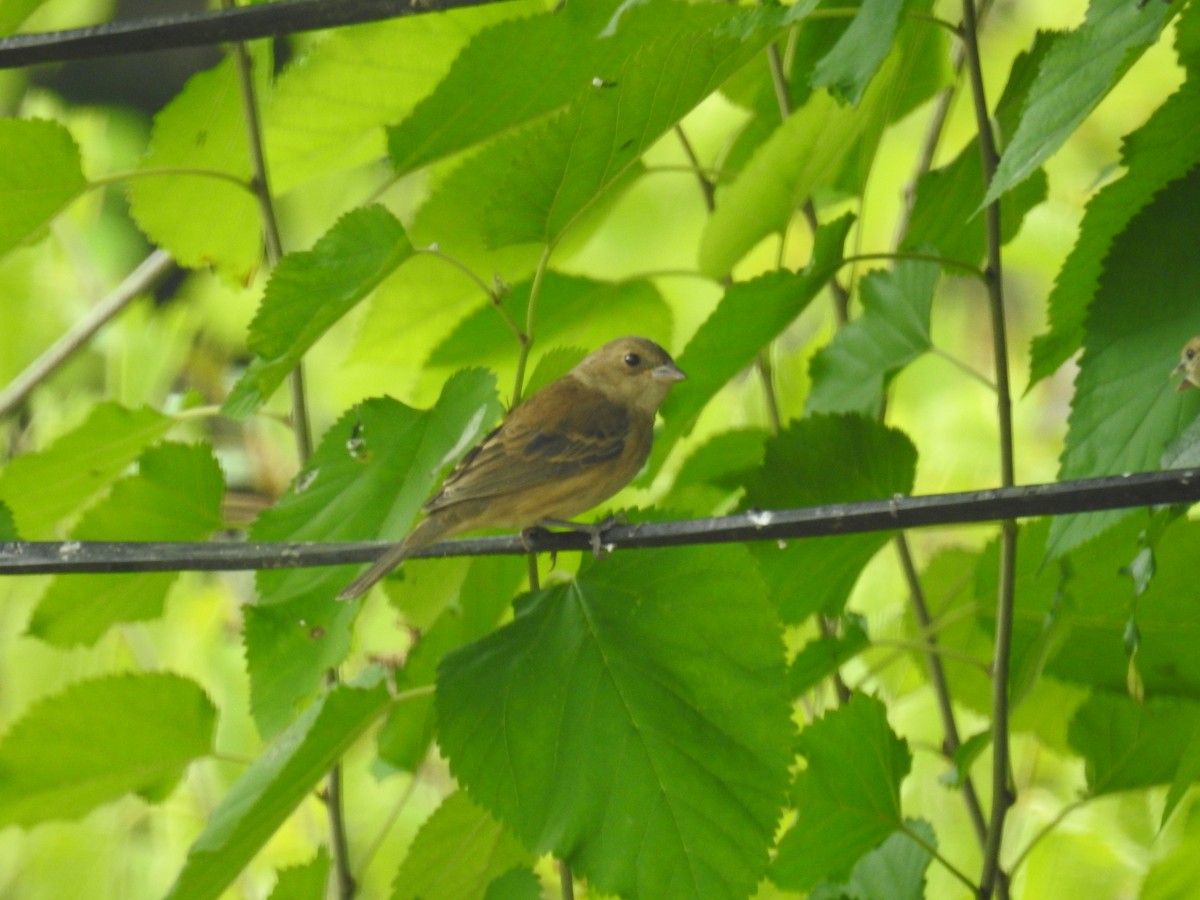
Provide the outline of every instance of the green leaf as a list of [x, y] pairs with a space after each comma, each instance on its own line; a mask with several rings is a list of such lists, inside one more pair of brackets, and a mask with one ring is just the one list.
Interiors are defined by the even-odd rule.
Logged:
[[401, 223], [382, 206], [374, 205], [347, 212], [309, 251], [287, 254], [273, 271], [261, 305], [250, 327], [248, 342], [257, 357], [226, 400], [224, 412], [237, 416], [248, 416], [269, 398], [319, 338], [415, 252]]
[[0, 119], [0, 157], [5, 163], [0, 169], [0, 256], [41, 232], [54, 216], [88, 186], [82, 171], [79, 150], [67, 129], [58, 123], [40, 120]]
[[1200, 156], [1200, 80], [1194, 75], [1139, 128], [1126, 138], [1121, 153], [1125, 176], [1107, 185], [1089, 201], [1075, 246], [1059, 273], [1048, 301], [1049, 331], [1033, 340], [1030, 385], [1052, 374], [1085, 342], [1085, 322], [1106, 266], [1106, 259], [1118, 237], [1167, 184], [1187, 174]]
[[[441, 472], [484, 435], [499, 413], [492, 377], [479, 370], [459, 373], [447, 382], [433, 410], [418, 411], [393, 400], [375, 399], [362, 403], [330, 429], [286, 495], [262, 515], [249, 532], [252, 539], [275, 541], [398, 539], [408, 531]], [[339, 566], [313, 570], [260, 571], [257, 576], [260, 604], [246, 609], [245, 643], [251, 682], [252, 710], [259, 728], [268, 735], [281, 729], [318, 690], [324, 670], [341, 663], [349, 649], [350, 629], [359, 604], [332, 602], [333, 595], [353, 577], [357, 566]]]
[[27, 539], [47, 539], [54, 535], [54, 525], [77, 510], [114, 479], [149, 446], [164, 434], [174, 421], [146, 407], [129, 409], [114, 403], [102, 403], [95, 406], [84, 422], [41, 451], [16, 457], [0, 473], [0, 498], [11, 510], [19, 532]]
[[1147, 48], [1156, 41], [1163, 28], [1178, 10], [1178, 5], [1161, 3], [1133, 4], [1120, 0], [1091, 0], [1084, 24], [1075, 30], [1058, 38], [1042, 63], [1012, 139], [1005, 148], [983, 204], [990, 203], [1030, 175], [1059, 148]]
[[47, 0], [0, 0], [0, 36], [11, 36], [29, 16], [44, 4]]
[[450, 795], [421, 827], [396, 875], [390, 900], [483, 900], [492, 881], [517, 866], [530, 866], [534, 861], [532, 855], [488, 813], [471, 803], [462, 791]]
[[828, 88], [833, 96], [845, 103], [856, 105], [860, 100], [867, 85], [887, 56], [897, 31], [907, 0], [865, 0], [849, 26], [829, 52], [816, 65], [809, 83], [815, 88]]
[[930, 315], [934, 292], [939, 279], [939, 268], [935, 263], [904, 261], [893, 270], [872, 272], [861, 283], [863, 311], [861, 316], [838, 330], [833, 340], [814, 357], [810, 366], [813, 382], [807, 405], [807, 412], [853, 411], [878, 416], [886, 386], [897, 372], [932, 348], [930, 333]]
[[1170, 783], [1174, 780], [1181, 761], [1200, 725], [1200, 705], [1169, 698], [1147, 698], [1145, 703], [1139, 703], [1126, 696], [1094, 691], [1075, 714], [1070, 723], [1069, 738], [1071, 745], [1085, 760], [1089, 793], [1094, 796]]
[[310, 862], [280, 870], [277, 881], [267, 900], [325, 900], [331, 860], [327, 849], [320, 847]]
[[[1189, 235], [1200, 200], [1200, 167], [1194, 168], [1188, 176], [1167, 186], [1134, 218], [1114, 242], [1105, 262], [1105, 273], [1090, 310], [1065, 447], [1060, 462], [1059, 481], [1156, 469], [1164, 447], [1200, 414], [1200, 391], [1175, 392], [1167, 380], [1179, 357], [1179, 348], [1189, 336], [1200, 333], [1200, 306], [1195, 301], [1195, 287], [1200, 281], [1200, 258]], [[1127, 510], [1063, 516], [1054, 520], [1047, 552], [1053, 557], [1062, 554], [1130, 514]], [[1153, 284], [1153, 315], [1146, 315], [1146, 284]]]
[[164, 674], [116, 675], [70, 685], [63, 692], [36, 702], [13, 724], [0, 743], [0, 827], [12, 824], [28, 826], [41, 822], [74, 818], [134, 791], [159, 801], [170, 792], [190, 762], [211, 752], [217, 712], [202, 687], [177, 675]]
[[1173, 441], [1164, 450], [1161, 462], [1162, 469], [1169, 469], [1190, 468], [1200, 466], [1200, 416]]
[[744, 549], [731, 546], [619, 554], [599, 562], [586, 561], [577, 579], [530, 596], [511, 623], [478, 642], [448, 655], [439, 673], [437, 700], [441, 745], [455, 775], [474, 799], [511, 826], [534, 852], [552, 852], [600, 891], [636, 898], [745, 898], [763, 873], [786, 782], [792, 733], [779, 627]]
[[838, 670], [842, 664], [855, 657], [870, 644], [865, 618], [855, 614], [849, 614], [843, 618], [842, 634], [834, 636], [822, 635], [805, 645], [793, 660], [789, 670], [789, 678], [792, 697], [798, 697], [811, 689]]
[[796, 821], [781, 840], [771, 876], [780, 887], [806, 891], [824, 879], [843, 880], [849, 875], [856, 861], [903, 826], [899, 798], [900, 784], [911, 768], [912, 757], [906, 741], [897, 737], [888, 724], [886, 707], [879, 700], [857, 693], [849, 702], [812, 723], [800, 734], [800, 749], [807, 762], [794, 787]]
[[822, 227], [818, 232], [811, 260], [802, 272], [774, 271], [747, 282], [736, 283], [729, 286], [716, 309], [702, 324], [677, 360], [679, 366], [688, 376], [688, 381], [669, 397], [662, 410], [665, 426], [657, 437], [649, 469], [654, 473], [674, 443], [690, 431], [704, 407], [725, 384], [754, 361], [757, 355], [795, 319], [819, 293], [840, 265], [842, 247], [853, 220], [847, 215]]
[[1200, 779], [1200, 728], [1193, 728], [1183, 749], [1180, 760], [1166, 798], [1160, 820], [1160, 828], [1164, 827], [1190, 787]]
[[[915, 475], [916, 449], [903, 433], [857, 415], [811, 417], [791, 424], [767, 443], [764, 466], [747, 483], [746, 503], [764, 509], [792, 508], [879, 499], [911, 493]], [[892, 537], [889, 531], [791, 541], [782, 546], [772, 543], [757, 543], [752, 548], [785, 622], [799, 623], [815, 612], [838, 615], [865, 565]]]
[[[162, 444], [147, 450], [138, 460], [138, 473], [117, 481], [109, 495], [86, 512], [72, 533], [74, 539], [89, 541], [201, 541], [220, 528], [224, 479], [210, 448], [202, 445]], [[144, 572], [129, 574], [68, 575], [56, 578], [38, 605], [29, 624], [29, 633], [59, 647], [94, 642], [116, 623], [152, 619], [161, 615], [166, 595], [178, 572]]]
[[[149, 147], [138, 168], [146, 174], [131, 179], [128, 191], [131, 214], [150, 240], [169, 252], [180, 265], [190, 268], [213, 267], [232, 282], [248, 282], [259, 263], [261, 247], [261, 214], [249, 186], [252, 170], [236, 62], [231, 56], [214, 68], [194, 75], [182, 91], [155, 116]], [[266, 79], [271, 68], [264, 54], [255, 57], [256, 88], [262, 97], [270, 96]], [[213, 175], [157, 173], [153, 170], [208, 169]]]
[[340, 684], [315, 703], [254, 761], [209, 815], [203, 831], [191, 847], [179, 875], [168, 894], [168, 900], [205, 900], [218, 897], [301, 802], [312, 793], [333, 765], [392, 701], [382, 678], [373, 677], [356, 684]]
[[[538, 349], [554, 345], [587, 346], [598, 335], [642, 334], [669, 345], [673, 315], [655, 285], [645, 281], [606, 282], [548, 271], [544, 275], [536, 311], [536, 331]], [[496, 370], [512, 365], [512, 335], [501, 316], [489, 304], [479, 308], [464, 320], [430, 355], [429, 365], [441, 366], [485, 365]], [[512, 288], [502, 303], [513, 320], [524, 326], [532, 282], [525, 281]]]
[[[905, 819], [905, 833], [897, 832], [888, 837], [879, 847], [863, 856], [854, 867], [849, 878], [838, 885], [820, 884], [808, 894], [808, 900], [841, 900], [848, 897], [857, 900], [923, 900], [926, 895], [926, 872], [933, 857], [928, 847], [937, 848], [937, 841], [932, 826], [924, 820]], [[913, 839], [914, 834], [924, 842], [924, 847]]]
[[9, 541], [16, 541], [20, 539], [12, 513], [7, 504], [0, 500], [0, 540]]
[[541, 900], [542, 896], [541, 882], [535, 873], [529, 868], [520, 867], [511, 870], [495, 880], [490, 884], [484, 896], [484, 900]]
[[987, 748], [991, 746], [992, 740], [992, 729], [986, 729], [971, 736], [962, 742], [955, 750], [953, 756], [953, 768], [938, 778], [939, 783], [954, 789], [960, 789], [967, 783], [971, 768]]

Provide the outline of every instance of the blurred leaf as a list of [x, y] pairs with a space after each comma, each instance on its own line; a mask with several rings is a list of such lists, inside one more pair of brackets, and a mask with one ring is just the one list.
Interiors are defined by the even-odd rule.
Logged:
[[[484, 372], [461, 372], [449, 380], [433, 410], [417, 411], [393, 400], [377, 399], [365, 401], [330, 429], [286, 495], [260, 517], [250, 531], [251, 539], [276, 541], [398, 539], [406, 533], [443, 471], [483, 436], [499, 414], [492, 378]], [[246, 609], [245, 644], [251, 683], [251, 705], [258, 726], [266, 734], [277, 733], [318, 690], [324, 670], [341, 663], [350, 647], [350, 629], [359, 604], [332, 602], [333, 595], [353, 577], [356, 566], [338, 566], [314, 570], [260, 571], [257, 575], [260, 603]]]
[[[200, 541], [220, 528], [224, 478], [209, 446], [166, 443], [147, 449], [138, 460], [138, 473], [117, 481], [108, 496], [87, 511], [71, 534], [74, 539], [88, 541]], [[166, 596], [179, 572], [142, 572], [129, 574], [66, 575], [56, 578], [38, 605], [29, 624], [29, 633], [57, 646], [93, 643], [114, 624], [160, 617]]]
[[[918, 183], [909, 227], [901, 243], [901, 250], [915, 252], [933, 247], [946, 259], [973, 266], [980, 265], [986, 254], [986, 217], [978, 211], [985, 188], [978, 139], [969, 142], [951, 163], [922, 175]], [[1039, 33], [1032, 48], [1014, 60], [1003, 94], [996, 106], [994, 115], [1000, 134], [1012, 134], [1018, 126], [1020, 114], [1038, 70], [1053, 42], [1051, 34]], [[1039, 169], [1014, 190], [1006, 194], [1001, 201], [1001, 242], [1006, 243], [1017, 235], [1028, 211], [1046, 199], [1048, 187], [1045, 173]], [[959, 266], [945, 266], [949, 274], [962, 274]]]
[[[58, 123], [40, 120], [0, 119], [0, 157], [5, 163], [0, 169], [0, 256], [36, 235], [72, 200], [80, 195], [87, 186], [81, 167], [79, 150], [67, 129]], [[0, 6], [0, 22], [6, 9]]]
[[939, 268], [935, 263], [903, 261], [893, 270], [872, 272], [861, 281], [862, 315], [838, 330], [832, 341], [813, 358], [810, 368], [813, 382], [807, 405], [807, 412], [853, 411], [878, 416], [884, 391], [894, 374], [932, 348], [930, 333], [930, 315], [934, 292], [939, 279]]
[[1200, 723], [1200, 705], [1169, 698], [1147, 698], [1146, 703], [1139, 703], [1125, 696], [1095, 691], [1076, 712], [1070, 723], [1069, 736], [1072, 748], [1085, 758], [1089, 794], [1095, 796], [1170, 783], [1174, 780], [1184, 754], [1193, 740]]
[[849, 26], [829, 52], [816, 65], [809, 83], [815, 88], [828, 88], [831, 94], [842, 102], [857, 105], [866, 87], [891, 49], [901, 17], [908, 0], [864, 0]]
[[587, 351], [576, 347], [558, 347], [541, 355], [527, 379], [523, 396], [527, 397], [564, 375], [587, 355]]
[[1183, 749], [1180, 760], [1165, 801], [1160, 821], [1160, 828], [1165, 826], [1174, 811], [1190, 787], [1200, 779], [1200, 728], [1193, 728]]
[[1190, 468], [1200, 466], [1200, 415], [1176, 439], [1169, 444], [1163, 452], [1161, 463], [1162, 469], [1169, 469]]
[[13, 34], [25, 20], [30, 15], [44, 4], [47, 0], [0, 0], [0, 36], [7, 36]]
[[810, 724], [800, 735], [800, 749], [808, 765], [797, 777], [794, 789], [796, 821], [781, 839], [770, 877], [781, 887], [807, 891], [823, 879], [845, 880], [858, 860], [903, 826], [899, 794], [901, 781], [909, 773], [912, 758], [906, 742], [895, 735], [888, 723], [886, 707], [879, 700], [857, 693], [849, 702]]
[[418, 832], [394, 880], [391, 900], [483, 900], [492, 881], [514, 867], [532, 865], [534, 858], [517, 840], [486, 812], [470, 802], [461, 790], [446, 798]]
[[310, 862], [285, 868], [279, 871], [276, 883], [267, 900], [325, 900], [331, 860], [328, 851], [325, 847], [320, 847]]
[[[1030, 385], [1052, 374], [1084, 344], [1088, 311], [1100, 286], [1108, 254], [1114, 250], [1114, 243], [1164, 187], [1194, 167], [1200, 151], [1200, 80], [1194, 75], [1153, 114], [1146, 123], [1125, 139], [1121, 155], [1125, 174], [1099, 191], [1088, 204], [1074, 249], [1062, 266], [1048, 301], [1049, 331], [1033, 340]], [[1182, 345], [1187, 335], [1181, 335], [1174, 343]]]
[[258, 355], [232, 391], [224, 406], [224, 413], [243, 418], [253, 412], [272, 395], [317, 340], [415, 252], [400, 222], [382, 206], [374, 205], [347, 212], [309, 251], [287, 254], [273, 271], [261, 305], [251, 325], [247, 344]]
[[[130, 213], [150, 240], [169, 252], [180, 265], [189, 268], [213, 267], [230, 281], [248, 283], [259, 263], [261, 248], [261, 218], [258, 205], [249, 187], [252, 170], [236, 64], [231, 56], [212, 69], [194, 74], [183, 90], [155, 116], [149, 147], [138, 168], [143, 174], [130, 180], [128, 190]], [[258, 53], [253, 67], [259, 97], [269, 97], [268, 76], [271, 68], [267, 56]], [[155, 170], [210, 170], [212, 175], [159, 173]]]
[[107, 401], [96, 405], [82, 424], [57, 438], [47, 449], [15, 457], [0, 473], [0, 498], [11, 510], [19, 532], [26, 540], [47, 539], [54, 535], [54, 525], [73, 513], [113, 480], [149, 446], [159, 439], [173, 425], [173, 420], [146, 407], [129, 409]]
[[392, 701], [377, 673], [354, 684], [338, 684], [309, 708], [255, 760], [213, 810], [197, 840], [192, 844], [183, 866], [167, 896], [169, 900], [206, 900], [219, 897], [298, 805], [311, 795], [328, 771]]
[[520, 867], [511, 870], [493, 881], [488, 887], [483, 900], [541, 900], [542, 896], [541, 882], [535, 873], [529, 868]]
[[[1156, 469], [1165, 446], [1200, 414], [1200, 391], [1173, 392], [1167, 380], [1183, 341], [1200, 331], [1200, 306], [1196, 302], [1195, 286], [1200, 282], [1200, 255], [1196, 255], [1191, 233], [1200, 199], [1200, 170], [1197, 166], [1186, 178], [1172, 183], [1155, 197], [1114, 241], [1106, 259], [1104, 277], [1090, 309], [1065, 448], [1060, 462], [1059, 481]], [[1054, 519], [1047, 551], [1051, 558], [1061, 555], [1130, 514], [1127, 510], [1062, 516]], [[1153, 284], [1153, 315], [1146, 315], [1146, 284]]]
[[211, 752], [217, 712], [204, 690], [193, 682], [171, 673], [109, 676], [69, 685], [63, 692], [36, 702], [12, 725], [0, 743], [0, 827], [12, 824], [27, 826], [46, 821], [74, 818], [134, 791], [155, 802], [163, 799], [173, 788], [190, 762]]
[[1120, 0], [1091, 0], [1084, 24], [1057, 39], [1042, 63], [1015, 133], [1004, 150], [983, 204], [990, 203], [1031, 174], [1060, 147], [1148, 47], [1156, 41], [1163, 28], [1178, 10], [1178, 5], [1161, 3], [1133, 4]]
[[672, 491], [695, 484], [706, 484], [715, 485], [731, 491], [743, 486], [748, 474], [762, 467], [764, 455], [764, 446], [770, 436], [767, 431], [756, 429], [742, 429], [718, 433], [698, 448], [683, 462], [675, 479]]
[[[672, 326], [671, 311], [655, 286], [646, 281], [605, 282], [547, 271], [543, 278], [536, 310], [537, 348], [561, 344], [586, 347], [600, 334], [613, 338], [626, 334], [640, 334], [669, 345]], [[464, 320], [430, 355], [429, 364], [435, 366], [494, 365], [511, 360], [515, 343], [511, 332], [499, 313], [489, 304], [479, 308]], [[522, 327], [526, 321], [531, 282], [525, 281], [511, 289], [502, 302], [510, 317]]]
[[9, 541], [15, 541], [20, 539], [12, 513], [7, 504], [0, 500], [0, 540]]
[[893, 833], [879, 847], [860, 858], [846, 881], [838, 885], [819, 884], [808, 895], [808, 900], [840, 900], [845, 897], [857, 900], [921, 900], [925, 899], [926, 872], [932, 859], [930, 851], [916, 842], [911, 835], [918, 835], [927, 847], [937, 848], [937, 839], [932, 827], [926, 820], [905, 819], [906, 833]]
[[512, 622], [477, 643], [448, 655], [439, 672], [437, 699], [441, 744], [455, 776], [476, 800], [509, 824], [536, 853], [551, 852], [600, 891], [632, 897], [744, 898], [761, 877], [785, 790], [792, 732], [779, 627], [744, 549], [728, 546], [619, 554], [599, 562], [585, 561], [577, 580], [530, 595]]
[[749, 281], [730, 284], [716, 310], [705, 320], [677, 360], [678, 365], [688, 376], [688, 381], [669, 397], [662, 410], [665, 426], [657, 437], [649, 468], [654, 473], [677, 440], [689, 433], [704, 407], [727, 382], [753, 362], [759, 352], [780, 334], [811, 302], [834, 274], [841, 262], [842, 245], [854, 219], [848, 215], [821, 227], [817, 233], [812, 258], [799, 274], [784, 270], [773, 271]]
[[[857, 415], [821, 416], [794, 422], [767, 443], [764, 465], [747, 484], [746, 504], [767, 509], [795, 508], [878, 499], [911, 493], [915, 475], [916, 449], [904, 433]], [[839, 614], [864, 565], [892, 538], [889, 532], [871, 533], [789, 541], [783, 548], [771, 543], [757, 543], [752, 548], [785, 622], [798, 623], [814, 613]]]
[[855, 614], [843, 616], [841, 634], [833, 636], [822, 635], [806, 644], [796, 656], [789, 669], [789, 679], [792, 696], [797, 697], [811, 689], [838, 670], [842, 664], [853, 658], [870, 645], [865, 618]]
[[1192, 897], [1195, 892], [1195, 886], [1200, 883], [1200, 854], [1196, 853], [1197, 842], [1200, 838], [1200, 811], [1195, 804], [1190, 804], [1182, 814], [1183, 820], [1178, 831], [1178, 843], [1173, 842], [1170, 850], [1164, 845], [1161, 853], [1156, 853], [1139, 888], [1138, 900], [1179, 900]]

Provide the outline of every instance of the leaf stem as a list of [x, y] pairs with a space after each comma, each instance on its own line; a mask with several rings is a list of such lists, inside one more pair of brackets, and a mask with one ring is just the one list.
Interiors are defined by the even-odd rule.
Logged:
[[100, 187], [120, 184], [143, 177], [161, 177], [184, 176], [206, 177], [230, 183], [256, 196], [258, 196], [251, 182], [229, 173], [213, 169], [194, 167], [177, 167], [165, 166], [116, 172], [94, 178], [90, 182], [91, 187]]
[[537, 303], [539, 298], [545, 273], [553, 250], [553, 244], [547, 243], [538, 262], [531, 285], [526, 314], [526, 321], [524, 331], [517, 334], [519, 349], [512, 402], [513, 408], [519, 404], [523, 395], [524, 381], [528, 358], [534, 339], [535, 332], [534, 328]]
[[[993, 662], [992, 714], [993, 718], [993, 768], [991, 813], [978, 892], [980, 900], [990, 898], [998, 885], [1008, 882], [999, 864], [1007, 811], [1016, 800], [1011, 775], [1008, 693], [1014, 605], [1016, 550], [1016, 527], [1013, 519], [1001, 523], [1001, 545]], [[986, 285], [991, 317], [999, 434], [1001, 486], [1014, 485], [1014, 459], [1011, 403], [1002, 275], [1000, 203], [997, 198], [985, 210], [987, 245]], [[998, 155], [985, 92], [978, 40], [978, 23], [973, 0], [964, 0], [961, 34], [975, 113], [985, 190], [992, 182], [998, 163]]]
[[486, 281], [461, 261], [454, 257], [445, 253], [435, 246], [420, 248], [414, 252], [432, 256], [447, 263], [461, 272], [479, 287], [502, 318], [506, 325], [519, 342], [522, 340], [522, 334], [519, 326], [503, 303], [504, 296], [506, 291], [497, 279], [492, 285], [488, 285]]

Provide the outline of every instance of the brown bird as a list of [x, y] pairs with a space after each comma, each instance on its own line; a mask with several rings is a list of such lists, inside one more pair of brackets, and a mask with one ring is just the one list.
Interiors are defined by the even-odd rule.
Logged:
[[1177, 386], [1176, 391], [1182, 391], [1192, 386], [1200, 387], [1200, 336], [1195, 336], [1182, 347], [1180, 363], [1173, 369], [1172, 374], [1183, 373], [1183, 379]]
[[664, 349], [644, 337], [626, 337], [611, 341], [588, 356], [571, 370], [518, 405], [498, 427], [464, 457], [439, 490], [422, 507], [427, 516], [399, 543], [387, 549], [368, 569], [338, 594], [340, 601], [360, 597], [409, 555], [442, 539], [482, 528], [526, 529], [541, 524], [560, 524], [610, 498], [634, 477], [650, 456], [655, 416], [673, 384], [686, 378]]

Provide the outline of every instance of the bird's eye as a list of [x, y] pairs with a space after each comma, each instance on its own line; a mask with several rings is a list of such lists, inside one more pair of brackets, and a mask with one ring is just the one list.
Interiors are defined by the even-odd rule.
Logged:
[[624, 363], [631, 368], [635, 368], [641, 363], [641, 359], [639, 355], [635, 353], [629, 353], [624, 356]]
[[[1189, 360], [1193, 359], [1196, 355], [1196, 350], [1192, 348], [1188, 348], [1185, 352], [1185, 357]], [[626, 359], [628, 360], [628, 356]]]

